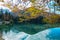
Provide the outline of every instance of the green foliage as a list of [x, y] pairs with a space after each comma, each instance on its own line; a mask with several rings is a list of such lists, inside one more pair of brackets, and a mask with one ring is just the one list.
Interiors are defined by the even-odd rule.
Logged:
[[54, 4], [54, 6], [59, 6], [59, 4]]

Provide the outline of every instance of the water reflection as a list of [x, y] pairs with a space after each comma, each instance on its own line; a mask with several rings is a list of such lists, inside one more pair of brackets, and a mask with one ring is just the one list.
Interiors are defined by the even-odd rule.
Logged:
[[3, 39], [8, 40], [60, 40], [60, 28], [52, 28], [45, 30], [37, 33], [37, 34], [32, 35], [22, 32], [17, 32], [19, 33], [14, 32], [11, 30], [8, 32], [7, 33], [3, 32]]

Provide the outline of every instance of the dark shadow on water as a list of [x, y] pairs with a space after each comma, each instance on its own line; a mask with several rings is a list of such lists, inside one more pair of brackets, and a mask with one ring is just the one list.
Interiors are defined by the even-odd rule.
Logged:
[[0, 31], [3, 31], [1, 32], [6, 31], [7, 32], [11, 30], [15, 32], [24, 32], [30, 34], [34, 34], [44, 30], [50, 28], [60, 27], [60, 25], [58, 24], [51, 24], [53, 25], [49, 24], [36, 24], [24, 23], [25, 24], [21, 23], [19, 24], [15, 24], [9, 25], [11, 24], [7, 25], [0, 25]]

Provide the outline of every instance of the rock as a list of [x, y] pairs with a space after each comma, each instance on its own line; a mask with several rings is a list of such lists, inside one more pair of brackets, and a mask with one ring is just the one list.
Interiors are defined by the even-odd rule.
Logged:
[[2, 35], [3, 39], [8, 40], [24, 40], [31, 35], [28, 34], [23, 32], [21, 32], [17, 33], [12, 31], [11, 29], [11, 31], [6, 33], [4, 31], [3, 33], [3, 37]]
[[2, 37], [2, 33], [0, 31], [0, 40], [4, 40]]

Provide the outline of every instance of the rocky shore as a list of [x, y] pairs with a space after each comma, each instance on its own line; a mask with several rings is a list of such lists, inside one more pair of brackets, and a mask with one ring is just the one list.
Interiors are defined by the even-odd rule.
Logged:
[[4, 40], [2, 37], [2, 32], [0, 32], [0, 40]]

